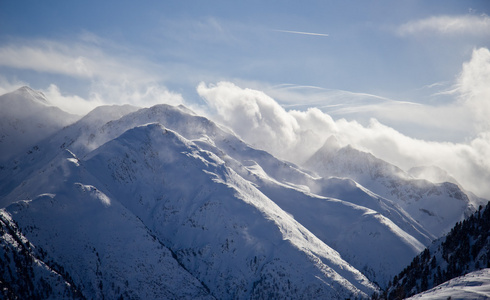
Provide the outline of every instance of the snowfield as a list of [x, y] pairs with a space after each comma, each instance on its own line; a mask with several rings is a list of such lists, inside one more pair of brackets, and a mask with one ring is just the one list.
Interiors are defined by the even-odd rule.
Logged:
[[481, 299], [490, 299], [490, 269], [485, 269], [477, 271], [453, 279], [427, 291], [408, 298], [409, 299], [429, 299], [433, 300], [462, 299], [474, 300]]

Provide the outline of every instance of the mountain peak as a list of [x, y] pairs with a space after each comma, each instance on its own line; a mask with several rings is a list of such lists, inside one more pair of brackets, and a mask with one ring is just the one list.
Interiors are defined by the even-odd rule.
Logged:
[[42, 92], [33, 90], [33, 89], [28, 86], [23, 86], [18, 89], [12, 93], [20, 96], [24, 96], [22, 97], [33, 100], [44, 105], [50, 105], [50, 104], [46, 97]]
[[322, 147], [322, 149], [328, 149], [328, 151], [335, 151], [341, 148], [341, 147], [340, 143], [335, 135], [330, 135], [332, 136], [329, 136]]
[[333, 156], [342, 148], [338, 140], [335, 135], [332, 135], [327, 138], [322, 146], [305, 162], [305, 165], [308, 166], [314, 165], [320, 162], [324, 161], [329, 160], [329, 158]]

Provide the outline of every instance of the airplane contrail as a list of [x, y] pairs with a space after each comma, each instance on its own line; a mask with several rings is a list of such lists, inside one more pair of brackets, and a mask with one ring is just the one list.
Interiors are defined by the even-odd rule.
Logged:
[[330, 35], [326, 34], [320, 33], [304, 32], [298, 31], [280, 30], [274, 30], [274, 31], [287, 33], [300, 34], [305, 35], [320, 36], [324, 36], [326, 37]]

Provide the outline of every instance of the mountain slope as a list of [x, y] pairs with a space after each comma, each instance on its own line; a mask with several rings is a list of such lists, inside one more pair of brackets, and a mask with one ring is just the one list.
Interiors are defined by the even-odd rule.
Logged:
[[141, 221], [114, 199], [100, 191], [96, 186], [80, 183], [87, 181], [95, 182], [92, 178], [69, 152], [52, 160], [51, 168], [42, 175], [48, 177], [43, 180], [40, 175], [32, 178], [31, 189], [44, 192], [32, 200], [16, 202], [4, 210], [18, 223], [27, 239], [42, 251], [48, 260], [61, 267], [66, 277], [70, 278], [84, 298], [119, 298], [159, 299], [178, 298], [186, 299], [205, 298], [212, 298], [204, 286], [184, 269], [175, 259], [173, 253], [158, 241]]
[[45, 261], [44, 252], [32, 244], [27, 239], [21, 232], [9, 214], [4, 211], [0, 211], [0, 294], [2, 299], [49, 299], [72, 298], [82, 298], [81, 294], [71, 280], [66, 274], [62, 274], [62, 270], [58, 265]]
[[[79, 156], [90, 155], [90, 151], [119, 136], [127, 130], [139, 125], [151, 122], [159, 122], [172, 129], [184, 133], [187, 139], [191, 139], [194, 145], [215, 155], [242, 178], [254, 184], [256, 188], [328, 245], [341, 252], [342, 257], [380, 285], [385, 287], [389, 280], [434, 238], [396, 204], [369, 191], [351, 180], [335, 178], [315, 178], [306, 172], [291, 164], [277, 159], [268, 153], [251, 148], [231, 133], [205, 118], [196, 115], [183, 107], [175, 107], [167, 105], [158, 105], [150, 108], [137, 110], [132, 107], [103, 107], [96, 109], [76, 123], [62, 130], [55, 136], [44, 143], [39, 144], [39, 150], [18, 160], [12, 169], [15, 176], [8, 176], [0, 185], [4, 185], [10, 182], [11, 189], [3, 189], [7, 195], [0, 200], [3, 204], [15, 202], [20, 199], [31, 199], [37, 196], [38, 187], [41, 181], [44, 186], [55, 185], [56, 179], [43, 175], [43, 179], [25, 180], [31, 176], [47, 173], [54, 153], [69, 149]], [[145, 177], [145, 171], [152, 172], [155, 167], [146, 163], [138, 167], [142, 174], [135, 177]], [[147, 183], [137, 183], [151, 190], [162, 183], [153, 180]], [[112, 178], [106, 178], [100, 182], [109, 185]], [[380, 247], [379, 243], [389, 243], [392, 247]], [[154, 174], [155, 178], [159, 178], [161, 174]], [[324, 197], [335, 197], [341, 201]], [[152, 197], [158, 198], [162, 195], [152, 195]], [[132, 166], [126, 158], [127, 165]], [[178, 174], [182, 170], [174, 170]]]
[[[203, 117], [195, 115], [183, 106], [175, 107], [162, 104], [128, 114], [117, 120], [109, 122], [103, 126], [93, 140], [99, 145], [118, 136], [126, 130], [142, 124], [157, 122], [189, 139], [201, 148], [212, 152], [224, 160], [245, 178], [259, 185], [256, 177], [265, 177], [270, 180], [322, 196], [333, 197], [348, 201], [376, 210], [392, 220], [399, 226], [425, 244], [430, 242], [433, 238], [430, 234], [421, 227], [402, 209], [391, 202], [371, 193], [349, 180], [321, 179], [315, 178], [306, 171], [288, 162], [282, 161], [263, 151], [252, 148], [226, 129]], [[251, 175], [240, 171], [240, 166], [245, 166]], [[76, 153], [83, 153], [83, 150]]]
[[[13, 196], [7, 197], [14, 189], [19, 187], [25, 179], [43, 169], [54, 158], [66, 149], [73, 149], [72, 152], [78, 155], [81, 148], [85, 154], [91, 149], [97, 148], [92, 141], [103, 125], [112, 120], [117, 119], [125, 115], [138, 109], [137, 107], [126, 105], [119, 106], [115, 105], [112, 106], [104, 106], [98, 107], [93, 110], [76, 122], [59, 130], [51, 136], [45, 138], [34, 143], [29, 151], [15, 155], [12, 159], [4, 163], [0, 170], [0, 207], [6, 207], [14, 201], [21, 199], [28, 199], [34, 197], [27, 189], [21, 189]], [[54, 118], [62, 117], [62, 115], [53, 117]]]
[[[197, 116], [181, 106], [158, 105], [147, 109], [142, 109], [126, 115], [119, 119], [109, 122], [103, 126], [93, 140], [100, 144], [109, 139], [120, 135], [122, 131], [147, 122], [158, 122], [171, 129], [183, 134], [186, 139], [190, 139], [198, 146], [215, 154], [243, 178], [254, 183], [258, 189], [287, 212], [294, 215], [295, 219], [305, 226], [324, 242], [338, 250], [342, 249], [342, 254], [357, 267], [365, 271], [371, 279], [384, 286], [390, 278], [427, 244], [434, 238], [397, 206], [357, 186], [352, 187], [352, 182], [340, 180], [334, 183], [329, 179], [319, 181], [292, 164], [278, 160], [266, 152], [254, 149], [245, 144], [234, 135], [205, 118]], [[366, 222], [369, 218], [372, 227], [364, 236], [385, 235], [396, 250], [389, 254], [385, 249], [375, 246], [378, 241], [369, 239], [355, 239], [337, 238], [343, 234], [347, 235], [352, 231], [360, 231], [353, 225], [357, 222]], [[365, 212], [370, 211], [343, 202], [327, 200], [309, 193], [310, 189], [322, 193], [319, 195], [328, 196], [333, 194], [343, 200], [366, 205], [392, 218], [395, 224], [385, 218]], [[348, 217], [342, 222], [335, 223], [328, 220], [327, 215], [338, 221], [334, 211]], [[316, 215], [319, 211], [323, 211], [321, 219]], [[383, 252], [383, 260], [379, 259], [379, 251]], [[284, 199], [296, 199], [287, 203]], [[308, 214], [306, 207], [312, 210]], [[326, 231], [336, 234], [326, 234]], [[368, 252], [360, 249], [370, 249]], [[325, 188], [319, 190], [320, 185]], [[369, 252], [371, 256], [365, 256]]]
[[349, 146], [341, 147], [336, 146], [332, 136], [304, 165], [324, 177], [334, 176], [339, 177], [346, 177], [354, 180], [375, 193], [385, 198], [393, 200], [434, 236], [440, 236], [449, 231], [455, 223], [462, 220], [476, 210], [478, 206], [487, 201], [477, 198], [469, 197], [458, 185], [447, 182], [435, 184], [426, 180], [416, 179], [397, 167], [375, 157], [371, 154], [360, 151]]
[[[294, 220], [247, 181], [230, 169], [214, 154], [200, 149], [193, 143], [156, 123], [132, 129], [88, 154], [86, 159], [78, 159], [70, 151], [64, 151], [38, 172], [31, 173], [23, 182], [22, 188], [31, 191], [33, 200], [13, 203], [6, 210], [15, 220], [30, 241], [45, 251], [49, 259], [61, 265], [86, 298], [112, 297], [171, 298], [178, 293], [185, 298], [202, 298], [206, 291], [198, 281], [204, 282], [212, 294], [220, 298], [262, 298], [266, 297], [329, 298], [366, 297], [377, 289], [362, 274], [344, 261], [337, 252], [327, 246]], [[184, 266], [192, 275], [179, 266]]]
[[[390, 278], [409, 261], [411, 257], [423, 249], [423, 244], [413, 237], [405, 232], [387, 218], [375, 211], [346, 201], [309, 195], [298, 191], [278, 186], [268, 185], [260, 187], [262, 191], [271, 199], [319, 238], [326, 243], [341, 253], [342, 257], [373, 281], [383, 287], [387, 285]], [[381, 245], [391, 245], [385, 248]]]
[[44, 94], [33, 90], [25, 86], [13, 92], [5, 94], [0, 96], [0, 163], [4, 163], [9, 159], [19, 153], [26, 152], [39, 141], [53, 134], [62, 128], [76, 121], [79, 117], [65, 112], [58, 108], [50, 105]]
[[459, 299], [466, 299], [471, 300], [486, 299], [490, 299], [490, 268], [472, 272], [463, 276], [457, 277], [445, 283], [439, 285], [427, 291], [408, 298], [413, 300], [417, 299], [424, 300], [422, 299], [436, 300]]
[[478, 211], [470, 217], [462, 222], [458, 222], [445, 237], [438, 240], [416, 257], [409, 266], [404, 269], [401, 273], [394, 277], [392, 285], [388, 287], [386, 295], [389, 299], [399, 299], [419, 293], [458, 276], [461, 276], [473, 271], [490, 267], [490, 201], [485, 208], [480, 207]]
[[[78, 190], [66, 183], [99, 191], [119, 207], [116, 211], [124, 215], [132, 215], [162, 244], [175, 254], [179, 262], [199, 281], [203, 282], [215, 296], [248, 298], [267, 295], [284, 296], [285, 290], [301, 297], [328, 295], [335, 297], [358, 295], [363, 296], [376, 289], [356, 270], [361, 270], [370, 280], [384, 287], [390, 279], [435, 237], [406, 212], [399, 199], [391, 200], [366, 188], [352, 179], [335, 177], [315, 177], [310, 172], [249, 146], [228, 130], [203, 117], [198, 116], [182, 106], [157, 105], [150, 108], [139, 109], [131, 106], [101, 107], [47, 139], [36, 144], [35, 151], [17, 156], [0, 171], [0, 205], [5, 206], [21, 200], [37, 199], [33, 203], [64, 202]], [[399, 195], [411, 198], [413, 181], [398, 180], [405, 173], [393, 166], [377, 160], [350, 151], [360, 158], [346, 168], [353, 177], [375, 171], [384, 179], [397, 179]], [[113, 290], [98, 289], [95, 278], [83, 283], [91, 295], [115, 295]], [[317, 282], [311, 273], [336, 284], [342, 292], [337, 295]], [[289, 262], [288, 255], [309, 258], [302, 264]], [[107, 276], [108, 284], [120, 287], [120, 283]], [[71, 173], [79, 174], [79, 179], [67, 179]], [[310, 271], [296, 271], [306, 264]], [[277, 277], [278, 268], [286, 275]], [[71, 266], [74, 272], [81, 272], [77, 266]], [[50, 224], [50, 230], [56, 231], [57, 226]], [[227, 224], [224, 230], [217, 220]], [[288, 253], [284, 255], [277, 247]], [[428, 196], [422, 193], [420, 199]]]
[[339, 254], [319, 240], [252, 185], [228, 167], [213, 153], [201, 150], [195, 144], [156, 123], [132, 129], [89, 154], [86, 162], [87, 168], [97, 170], [93, 173], [103, 182], [112, 182], [108, 187], [117, 198], [147, 224], [164, 243], [170, 247], [189, 271], [206, 284], [218, 298], [246, 298], [283, 297], [287, 295], [294, 298], [337, 298], [368, 295], [374, 288], [364, 276], [342, 260]]
[[381, 214], [385, 217], [389, 219], [404, 231], [411, 235], [424, 245], [430, 244], [436, 237], [428, 231], [415, 220], [402, 208], [394, 201], [380, 196], [374, 193], [353, 180], [347, 178], [330, 177], [326, 178], [317, 178], [312, 186], [312, 192], [319, 195], [341, 199], [345, 201], [371, 209]]

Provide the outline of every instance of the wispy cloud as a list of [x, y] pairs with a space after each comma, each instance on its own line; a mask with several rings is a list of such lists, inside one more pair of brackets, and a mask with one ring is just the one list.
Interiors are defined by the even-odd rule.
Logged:
[[[162, 83], [163, 75], [155, 72], [156, 66], [143, 58], [132, 55], [125, 55], [125, 51], [119, 48], [113, 43], [90, 33], [85, 32], [79, 39], [67, 41], [42, 39], [36, 40], [17, 40], [5, 45], [0, 46], [0, 67], [5, 67], [38, 72], [47, 76], [54, 75], [70, 80], [75, 80], [79, 86], [81, 81], [87, 88], [86, 92], [87, 96], [83, 97], [61, 93], [55, 81], [46, 88], [38, 88], [47, 94], [53, 105], [58, 106], [66, 111], [74, 113], [85, 113], [99, 105], [108, 104], [132, 104], [138, 106], [148, 106], [160, 103], [180, 104], [184, 102], [181, 95], [169, 91]], [[8, 84], [8, 80], [0, 80], [0, 92], [4, 90], [8, 92], [12, 90], [12, 84]]]
[[490, 36], [490, 17], [484, 14], [479, 16], [473, 15], [469, 15], [449, 16], [445, 15], [439, 16], [434, 16], [427, 18], [408, 22], [397, 28], [397, 33], [402, 36], [435, 34], [444, 36], [461, 35]]
[[92, 43], [88, 43], [84, 40], [74, 41], [61, 41], [40, 39], [30, 41], [20, 40], [1, 46], [0, 47], [0, 66], [4, 66], [19, 69], [33, 70], [39, 72], [64, 75], [79, 78], [91, 79], [148, 80], [152, 76], [150, 72], [141, 70], [141, 67], [136, 67], [139, 63], [134, 57], [130, 59], [122, 57], [113, 53], [107, 53], [100, 47], [96, 46]]
[[238, 42], [237, 38], [233, 33], [237, 28], [237, 24], [233, 22], [227, 21], [212, 17], [207, 17], [203, 18], [192, 19], [186, 18], [171, 18], [162, 19], [157, 30], [158, 35], [171, 40], [176, 45], [189, 45], [189, 43], [197, 42], [212, 45], [218, 44], [225, 45], [229, 45]]
[[316, 36], [320, 36], [327, 37], [330, 35], [328, 34], [321, 33], [305, 32], [299, 31], [281, 30], [275, 30], [273, 31], [279, 32], [295, 34], [305, 35]]

